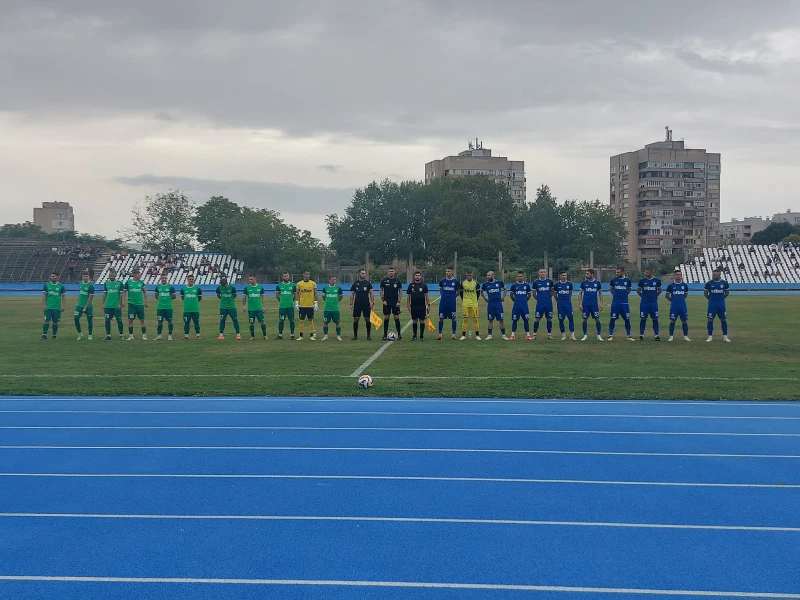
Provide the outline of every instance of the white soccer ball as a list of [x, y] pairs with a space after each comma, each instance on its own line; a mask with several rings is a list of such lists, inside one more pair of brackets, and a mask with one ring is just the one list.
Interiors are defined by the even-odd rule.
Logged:
[[363, 389], [369, 389], [373, 387], [373, 381], [370, 375], [361, 375], [358, 380], [358, 386]]
[[390, 341], [396, 341], [397, 337], [395, 333], [391, 332], [389, 334], [388, 332], [387, 339]]

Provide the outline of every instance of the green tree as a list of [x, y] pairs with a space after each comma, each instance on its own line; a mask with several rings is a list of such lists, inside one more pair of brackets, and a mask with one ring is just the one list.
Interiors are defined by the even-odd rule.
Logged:
[[195, 232], [194, 221], [195, 205], [182, 191], [170, 190], [168, 192], [146, 197], [144, 203], [133, 205], [133, 225], [120, 231], [126, 240], [140, 243], [146, 248], [154, 251], [170, 253], [192, 249]]
[[225, 241], [222, 236], [224, 225], [226, 221], [241, 214], [241, 207], [237, 204], [222, 196], [212, 196], [209, 200], [197, 207], [193, 221], [198, 242], [204, 250], [215, 252], [225, 251]]
[[798, 233], [794, 233], [790, 235], [789, 235], [781, 240], [783, 242], [790, 242], [794, 244], [800, 244], [800, 231], [796, 232]]
[[27, 239], [44, 238], [48, 235], [39, 226], [35, 225], [31, 222], [26, 222], [19, 224], [6, 224], [0, 227], [0, 238], [5, 239]]
[[756, 233], [752, 237], [752, 245], [767, 245], [779, 242], [789, 235], [800, 233], [800, 227], [794, 226], [787, 222], [773, 222], [765, 229]]

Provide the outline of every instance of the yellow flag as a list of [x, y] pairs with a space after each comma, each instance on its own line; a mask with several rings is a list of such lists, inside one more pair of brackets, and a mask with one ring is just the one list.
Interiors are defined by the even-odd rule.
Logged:
[[435, 331], [436, 328], [430, 319], [431, 318], [427, 318], [426, 321], [429, 331]]
[[377, 328], [381, 327], [383, 323], [383, 319], [379, 316], [378, 316], [374, 310], [372, 312], [371, 310], [370, 320], [373, 326]]

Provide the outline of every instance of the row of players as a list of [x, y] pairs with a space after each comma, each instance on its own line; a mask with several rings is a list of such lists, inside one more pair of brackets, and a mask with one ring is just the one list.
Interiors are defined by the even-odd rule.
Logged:
[[[515, 339], [518, 322], [523, 321], [526, 340], [536, 339], [541, 319], [546, 318], [548, 339], [552, 339], [553, 299], [556, 303], [562, 341], [567, 339], [564, 321], [568, 321], [570, 339], [575, 340], [572, 298], [574, 287], [564, 271], [554, 283], [542, 268], [533, 284], [524, 281], [524, 273], [518, 272], [517, 281], [508, 288], [489, 271], [483, 284], [478, 284], [470, 270], [463, 281], [456, 279], [449, 267], [439, 285], [440, 294], [438, 340], [442, 339], [444, 320], [451, 319], [452, 339], [466, 340], [469, 319], [473, 323], [476, 339], [481, 340], [478, 322], [479, 298], [487, 303], [488, 330], [486, 340], [492, 339], [493, 326], [496, 320], [504, 340]], [[133, 340], [134, 322], [139, 319], [143, 340], [146, 335], [145, 309], [149, 306], [147, 290], [138, 271], [124, 284], [117, 280], [113, 269], [102, 289], [106, 339], [111, 340], [111, 321], [116, 320], [121, 340], [123, 336], [122, 309], [128, 307], [128, 340]], [[310, 339], [315, 341], [314, 315], [319, 306], [317, 285], [306, 271], [298, 284], [291, 282], [289, 273], [284, 273], [276, 289], [276, 298], [279, 302], [278, 339], [282, 339], [285, 322], [289, 322], [291, 339], [303, 340], [304, 322], [308, 320]], [[579, 288], [579, 306], [583, 321], [583, 341], [587, 341], [589, 316], [595, 320], [598, 341], [603, 341], [600, 314], [604, 307], [602, 285], [589, 268]], [[662, 292], [662, 283], [648, 267], [636, 288], [640, 299], [640, 340], [643, 340], [647, 319], [651, 318], [656, 342], [660, 341], [658, 299]], [[375, 298], [373, 287], [362, 268], [350, 291], [350, 309], [353, 314], [353, 340], [358, 340], [359, 320], [364, 316], [367, 336], [370, 341]], [[612, 297], [608, 339], [612, 341], [617, 318], [624, 319], [627, 340], [632, 341], [629, 298], [633, 283], [619, 266], [609, 286]], [[421, 272], [417, 271], [406, 289], [406, 303], [412, 319], [414, 340], [423, 338], [431, 307], [428, 285], [422, 282]], [[404, 287], [392, 267], [378, 288], [383, 308], [383, 339], [387, 340], [390, 316], [394, 317], [397, 340], [401, 339], [400, 308]], [[725, 301], [730, 288], [717, 268], [703, 293], [708, 300], [708, 341], [712, 341], [714, 318], [720, 318], [724, 341], [729, 342]], [[58, 281], [58, 274], [53, 273], [43, 288], [44, 321], [42, 339], [46, 339], [51, 324], [56, 338], [62, 311], [66, 310], [66, 290]], [[689, 341], [686, 299], [690, 289], [676, 270], [673, 282], [666, 287], [666, 298], [670, 303], [669, 341], [673, 341], [676, 322], [681, 319], [685, 341]], [[248, 312], [251, 342], [255, 336], [255, 322], [259, 323], [264, 340], [268, 339], [265, 321], [265, 290], [251, 274], [243, 291], [242, 308]], [[200, 337], [200, 306], [202, 291], [190, 274], [180, 293], [183, 303], [184, 339], [189, 339], [190, 325], [194, 325], [196, 337]], [[328, 325], [334, 323], [337, 339], [341, 341], [340, 303], [344, 293], [333, 275], [323, 290], [323, 340], [328, 339]], [[168, 340], [173, 338], [173, 302], [177, 296], [175, 288], [167, 283], [167, 275], [163, 274], [154, 291], [157, 302], [158, 340], [162, 339], [164, 321], [168, 326]], [[237, 339], [241, 339], [236, 305], [237, 289], [223, 277], [215, 293], [219, 299], [220, 320], [219, 339], [223, 339], [227, 318], [231, 319]], [[89, 339], [92, 339], [94, 286], [84, 272], [74, 316], [78, 339], [82, 339], [81, 317], [86, 315]], [[510, 338], [506, 336], [503, 303], [508, 293], [512, 299], [512, 329]], [[461, 297], [463, 313], [461, 338], [456, 337], [456, 297]], [[536, 299], [533, 332], [531, 336], [529, 300]], [[295, 338], [295, 309], [299, 314], [299, 336]]]

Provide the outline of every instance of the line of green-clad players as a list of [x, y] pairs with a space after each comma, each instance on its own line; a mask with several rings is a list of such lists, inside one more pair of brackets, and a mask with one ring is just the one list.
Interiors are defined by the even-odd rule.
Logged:
[[[133, 271], [130, 279], [124, 283], [118, 280], [116, 270], [109, 270], [107, 282], [95, 287], [87, 271], [82, 274], [73, 318], [79, 341], [84, 339], [81, 319], [86, 318], [87, 339], [92, 340], [95, 296], [101, 292], [105, 330], [105, 340], [111, 340], [112, 322], [116, 321], [120, 340], [134, 340], [134, 324], [139, 321], [142, 340], [147, 340], [145, 309], [149, 307], [148, 291], [139, 270]], [[184, 340], [189, 340], [190, 330], [194, 329], [196, 339], [200, 339], [200, 305], [204, 294], [192, 275], [187, 275], [186, 284], [178, 291], [169, 282], [165, 272], [153, 291], [156, 302], [157, 332], [156, 340], [163, 340], [163, 324], [167, 323], [167, 340], [173, 340], [174, 324], [174, 302], [180, 294], [183, 310]], [[289, 321], [291, 339], [295, 339], [295, 307], [299, 310], [299, 339], [303, 339], [304, 320], [308, 320], [310, 339], [315, 341], [314, 310], [318, 307], [316, 286], [305, 272], [300, 284], [291, 283], [289, 274], [285, 272], [276, 289], [276, 297], [279, 302], [278, 340], [283, 338], [284, 322]], [[54, 272], [43, 286], [42, 305], [44, 316], [42, 339], [46, 339], [52, 326], [52, 339], [57, 339], [62, 313], [66, 311], [66, 287], [59, 282], [59, 274]], [[265, 319], [265, 288], [257, 283], [255, 277], [251, 275], [243, 289], [242, 308], [247, 312], [251, 342], [255, 339], [255, 324], [258, 323], [264, 340], [268, 339]], [[230, 317], [238, 341], [242, 339], [236, 303], [237, 289], [223, 276], [216, 290], [220, 315], [218, 339], [223, 340], [227, 321]], [[324, 303], [324, 339], [327, 339], [329, 322], [335, 324], [337, 340], [341, 341], [339, 303], [344, 293], [332, 277], [322, 292]], [[128, 325], [128, 338], [124, 336], [123, 309], [127, 309]]]

